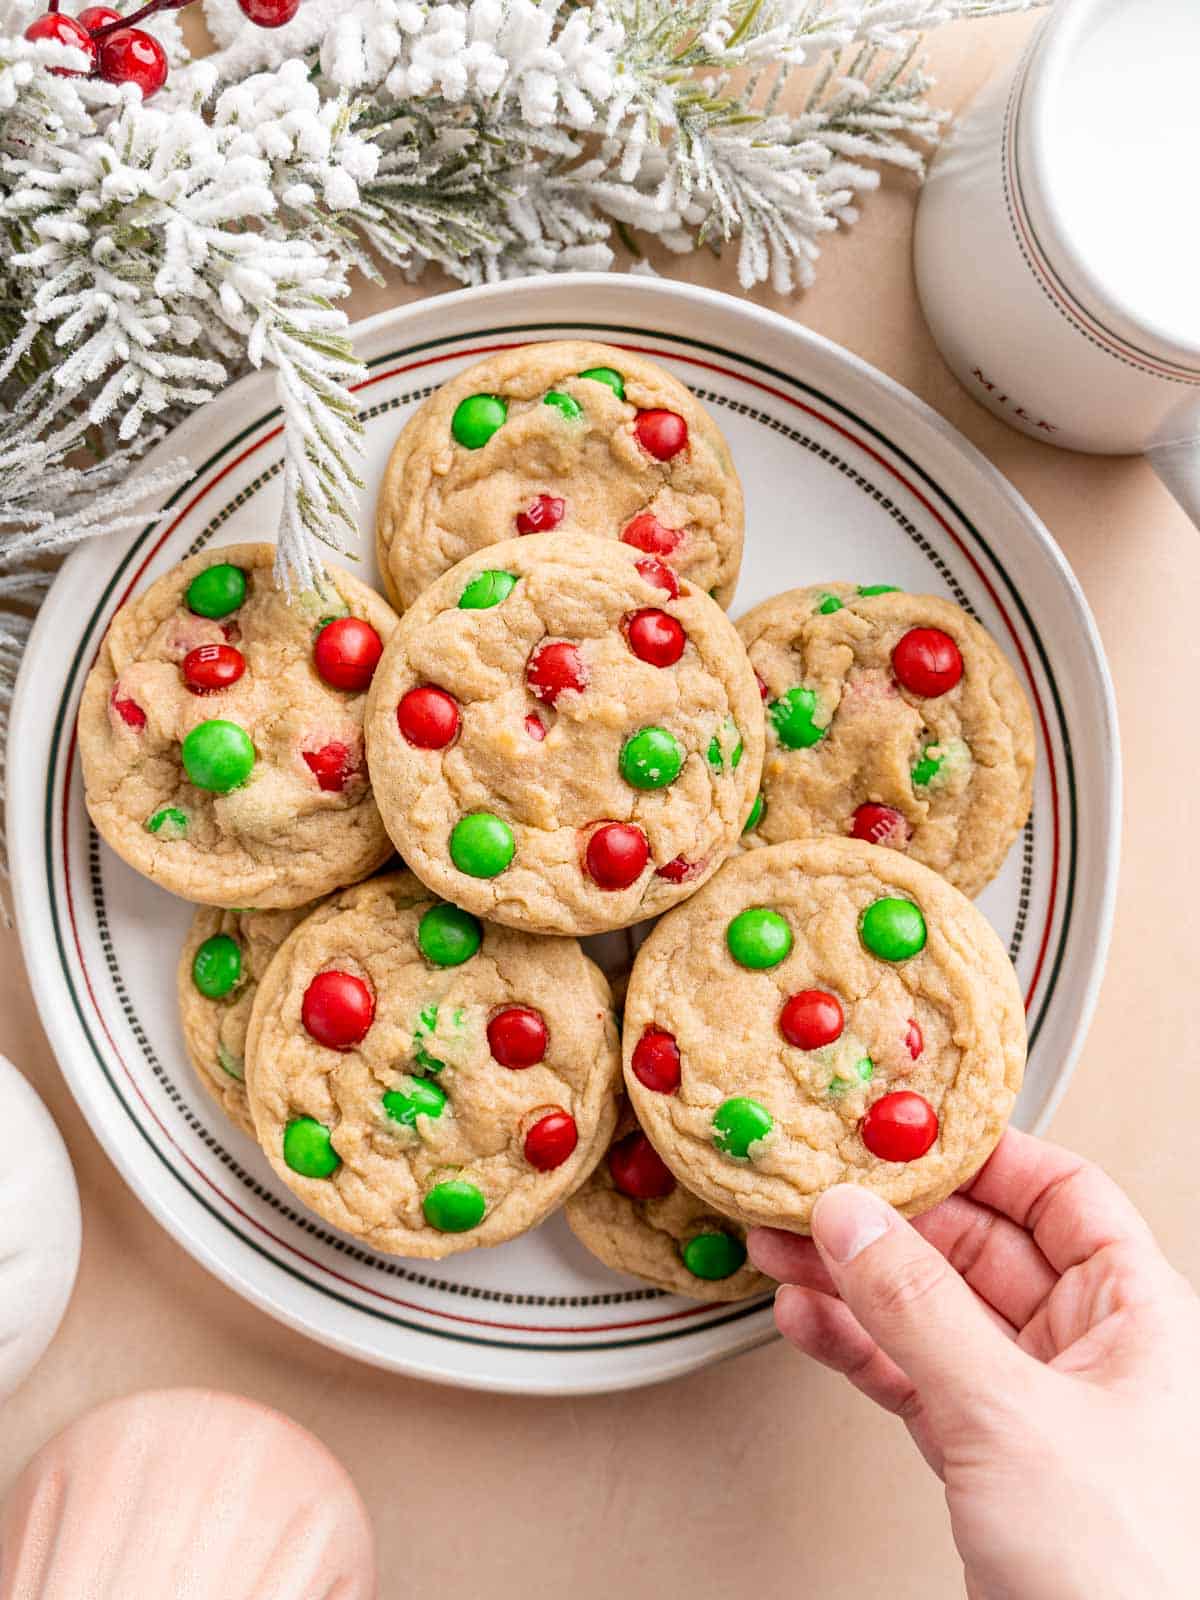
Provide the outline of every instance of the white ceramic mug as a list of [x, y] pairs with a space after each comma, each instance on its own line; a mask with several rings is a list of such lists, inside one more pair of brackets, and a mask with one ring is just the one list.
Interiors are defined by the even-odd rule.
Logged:
[[1056, 445], [1099, 453], [1144, 453], [1195, 522], [1200, 523], [1200, 214], [1195, 177], [1200, 154], [1200, 0], [1059, 0], [1014, 67], [987, 86], [943, 145], [924, 188], [916, 217], [914, 261], [919, 296], [933, 336], [955, 375], [976, 398], [1011, 425]]

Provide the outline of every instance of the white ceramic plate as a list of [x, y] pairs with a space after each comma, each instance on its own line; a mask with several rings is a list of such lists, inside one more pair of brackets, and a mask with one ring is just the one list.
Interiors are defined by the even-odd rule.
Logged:
[[[754, 1346], [772, 1336], [770, 1302], [707, 1306], [669, 1297], [601, 1268], [574, 1240], [560, 1217], [512, 1244], [428, 1264], [374, 1256], [302, 1211], [253, 1145], [222, 1119], [187, 1067], [174, 1004], [174, 966], [191, 910], [141, 879], [97, 842], [84, 810], [73, 729], [80, 688], [113, 611], [134, 592], [198, 548], [272, 535], [279, 501], [280, 423], [269, 379], [255, 377], [237, 385], [175, 434], [162, 453], [187, 453], [195, 471], [158, 527], [89, 544], [70, 559], [44, 607], [22, 668], [13, 721], [9, 826], [19, 924], [42, 1018], [76, 1096], [96, 1135], [144, 1203], [187, 1249], [238, 1292], [313, 1337], [373, 1363], [448, 1383], [527, 1393], [602, 1391], [652, 1382]], [[598, 338], [660, 359], [698, 392], [727, 433], [746, 488], [749, 537], [734, 614], [776, 591], [802, 583], [845, 579], [947, 594], [976, 613], [1012, 658], [1035, 705], [1039, 748], [1033, 820], [981, 904], [1010, 948], [1028, 1000], [1032, 1052], [1016, 1119], [1025, 1128], [1043, 1123], [1062, 1090], [1093, 1006], [1107, 946], [1117, 866], [1119, 774], [1114, 699], [1093, 620], [1062, 555], [1027, 506], [970, 445], [913, 397], [850, 355], [792, 323], [735, 299], [650, 279], [592, 275], [513, 283], [440, 297], [360, 325], [358, 345], [371, 373], [361, 392], [369, 446], [363, 547], [369, 549], [375, 488], [397, 430], [415, 404], [468, 361], [514, 343], [563, 336]]]

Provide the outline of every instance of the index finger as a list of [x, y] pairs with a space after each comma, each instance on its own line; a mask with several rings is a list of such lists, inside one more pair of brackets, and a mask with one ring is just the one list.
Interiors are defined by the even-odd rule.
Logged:
[[1104, 1247], [1123, 1240], [1156, 1248], [1149, 1226], [1119, 1186], [1097, 1166], [1063, 1148], [1010, 1128], [974, 1179], [959, 1192], [1002, 1213], [1030, 1231], [1048, 1261], [1060, 1274], [1088, 1259]]

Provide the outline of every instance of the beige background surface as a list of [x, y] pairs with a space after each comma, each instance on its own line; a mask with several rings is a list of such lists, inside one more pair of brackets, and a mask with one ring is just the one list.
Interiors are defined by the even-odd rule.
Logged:
[[[714, 1594], [769, 1600], [929, 1600], [962, 1592], [940, 1492], [902, 1431], [842, 1384], [778, 1344], [658, 1390], [590, 1400], [518, 1401], [439, 1389], [362, 1368], [278, 1326], [210, 1278], [148, 1217], [91, 1137], [63, 1083], [33, 1011], [15, 934], [0, 932], [0, 1046], [29, 1074], [50, 1105], [71, 1148], [84, 1200], [84, 1258], [73, 1304], [48, 1357], [3, 1411], [0, 1494], [39, 1443], [87, 1406], [141, 1386], [195, 1384], [229, 1387], [282, 1408], [322, 1437], [350, 1467], [377, 1521], [386, 1600], [423, 1593], [505, 1600], [532, 1592], [590, 1600], [664, 1600]], [[1111, 962], [1085, 1056], [1054, 1123], [1055, 1137], [1101, 1162], [1137, 1198], [1179, 1266], [1200, 1282], [1200, 1233], [1195, 1226], [1195, 1136], [1188, 1118], [1200, 1112], [1200, 857], [1187, 835], [1197, 796], [1195, 748], [1200, 642], [1189, 597], [1200, 590], [1200, 541], [1143, 463], [1058, 453], [1003, 428], [956, 387], [925, 333], [910, 284], [909, 245], [914, 191], [908, 180], [887, 180], [856, 227], [827, 245], [815, 289], [793, 303], [760, 298], [874, 362], [956, 423], [1020, 488], [1066, 549], [1095, 611], [1116, 678], [1126, 766], [1126, 814], [1122, 876]], [[1020, 18], [951, 27], [929, 41], [943, 104], [957, 106], [1018, 47], [1031, 24]], [[733, 265], [701, 259], [672, 264], [680, 275], [734, 291]], [[412, 292], [359, 294], [359, 315], [412, 296]]]

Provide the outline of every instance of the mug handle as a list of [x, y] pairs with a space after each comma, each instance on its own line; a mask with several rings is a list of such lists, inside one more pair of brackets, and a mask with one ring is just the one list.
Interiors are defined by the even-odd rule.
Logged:
[[1153, 447], [1146, 451], [1146, 457], [1164, 485], [1196, 526], [1200, 529], [1200, 436]]

